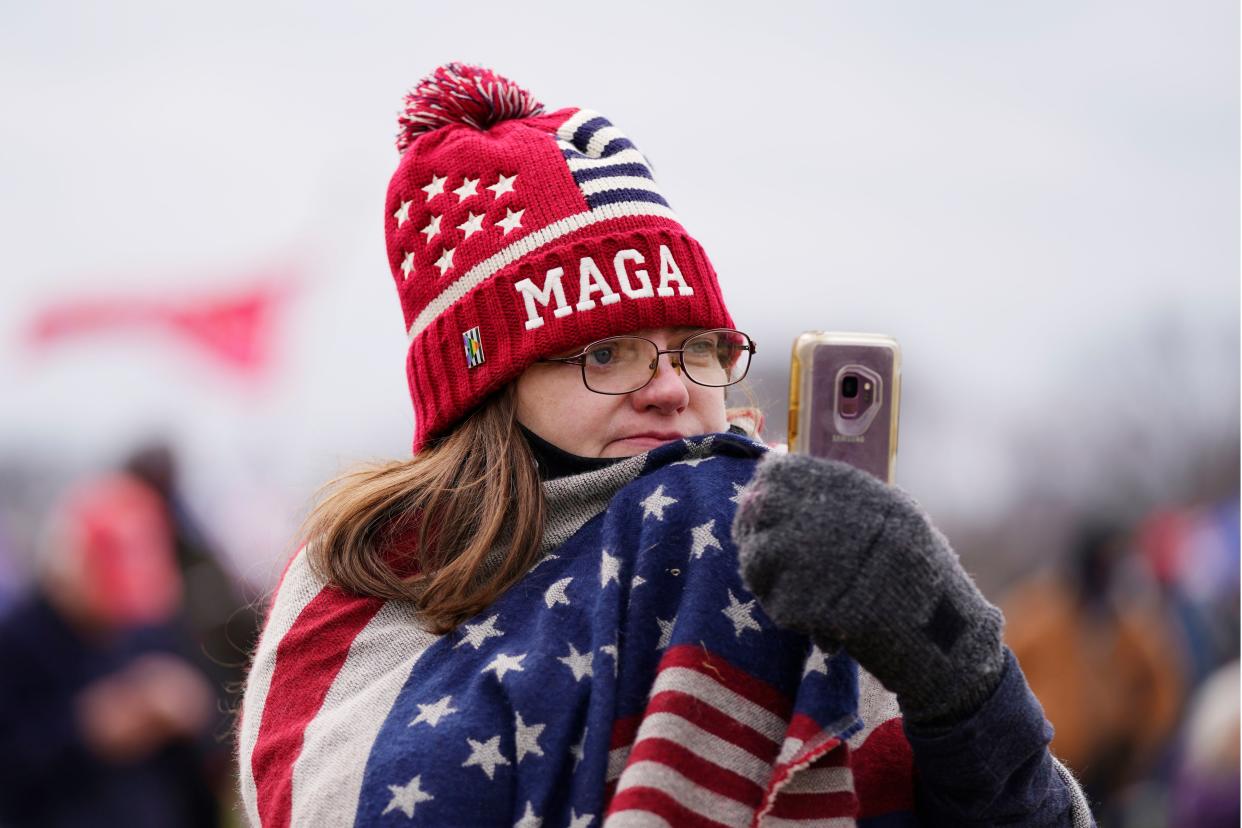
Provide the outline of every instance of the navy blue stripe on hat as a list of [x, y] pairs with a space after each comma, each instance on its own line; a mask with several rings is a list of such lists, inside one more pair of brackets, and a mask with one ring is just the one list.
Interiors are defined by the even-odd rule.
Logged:
[[594, 209], [602, 205], [638, 201], [656, 203], [670, 208], [668, 203], [660, 194], [648, 190], [628, 189], [605, 190], [585, 197], [589, 208]]
[[601, 116], [589, 120], [580, 125], [575, 131], [571, 141], [577, 146], [585, 150], [593, 134], [598, 130], [612, 125], [607, 119]]
[[620, 163], [613, 165], [580, 169], [573, 172], [574, 180], [579, 184], [592, 180], [617, 176], [634, 176], [654, 179], [647, 165], [636, 163]]
[[633, 143], [629, 139], [622, 137], [617, 137], [608, 143], [601, 152], [600, 157], [606, 157], [626, 149], [631, 149], [635, 148]]

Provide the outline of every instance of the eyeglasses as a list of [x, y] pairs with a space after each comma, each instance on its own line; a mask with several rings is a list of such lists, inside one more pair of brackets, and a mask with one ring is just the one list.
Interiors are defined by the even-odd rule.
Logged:
[[645, 387], [656, 375], [660, 354], [669, 354], [672, 366], [696, 384], [711, 387], [725, 387], [741, 381], [746, 375], [757, 347], [747, 334], [731, 329], [711, 329], [691, 335], [677, 349], [661, 349], [653, 340], [636, 336], [618, 336], [599, 340], [588, 345], [579, 353], [571, 356], [544, 359], [540, 362], [556, 362], [580, 366], [585, 387], [596, 393], [614, 395], [628, 394]]

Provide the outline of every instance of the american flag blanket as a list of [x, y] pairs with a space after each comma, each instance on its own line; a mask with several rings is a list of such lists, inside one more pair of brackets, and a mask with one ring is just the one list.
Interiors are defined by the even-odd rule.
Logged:
[[254, 825], [569, 826], [894, 826], [914, 824], [912, 760], [895, 701], [844, 653], [826, 654], [804, 636], [776, 628], [742, 583], [729, 530], [740, 493], [765, 448], [744, 436], [712, 435], [669, 445], [603, 470], [545, 483], [550, 512], [548, 550], [538, 564], [489, 609], [446, 636], [427, 633], [410, 604], [349, 596], [314, 579], [303, 551], [291, 562], [274, 599], [248, 684], [240, 735], [243, 800]]

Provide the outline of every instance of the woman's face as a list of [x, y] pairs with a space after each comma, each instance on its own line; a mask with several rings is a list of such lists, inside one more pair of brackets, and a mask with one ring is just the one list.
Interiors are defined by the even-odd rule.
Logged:
[[[517, 412], [518, 421], [545, 440], [570, 453], [586, 457], [628, 457], [681, 438], [727, 430], [723, 388], [701, 386], [690, 381], [670, 363], [670, 354], [660, 355], [656, 374], [647, 386], [625, 395], [606, 395], [593, 392], [584, 385], [580, 366], [562, 363], [535, 363], [516, 380]], [[634, 331], [635, 335], [653, 340], [661, 350], [677, 348], [696, 328], [665, 328]]]

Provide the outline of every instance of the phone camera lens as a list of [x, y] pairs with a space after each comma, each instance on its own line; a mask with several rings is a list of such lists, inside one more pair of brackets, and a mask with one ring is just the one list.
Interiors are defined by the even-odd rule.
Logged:
[[841, 391], [843, 396], [851, 399], [857, 397], [859, 388], [859, 384], [858, 377], [853, 375], [848, 375], [842, 379]]

